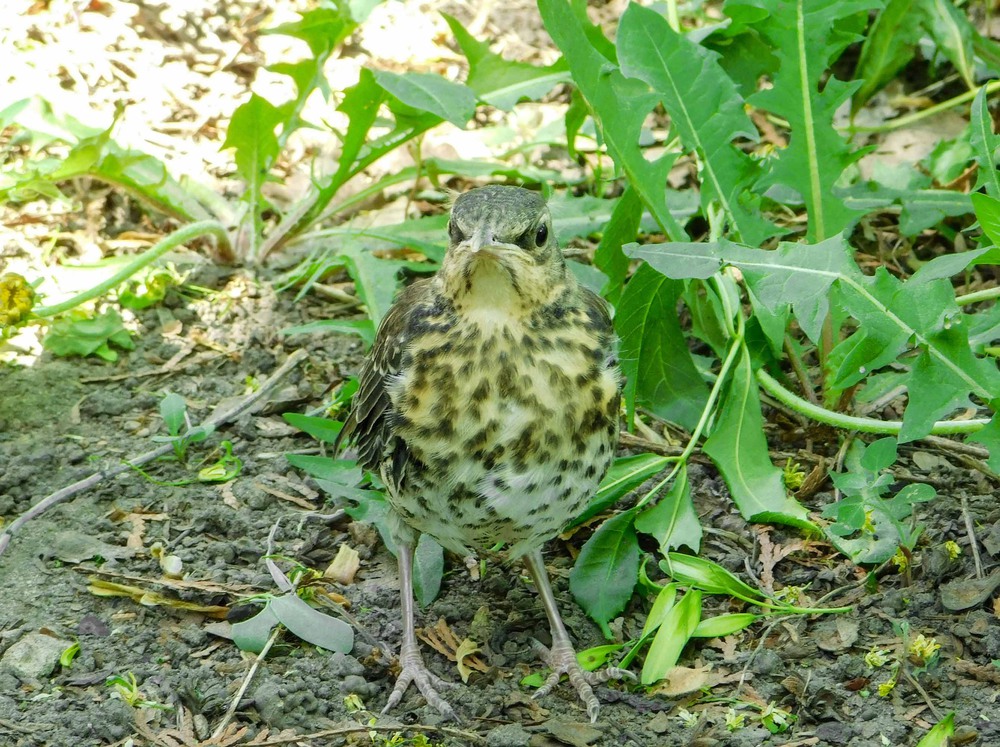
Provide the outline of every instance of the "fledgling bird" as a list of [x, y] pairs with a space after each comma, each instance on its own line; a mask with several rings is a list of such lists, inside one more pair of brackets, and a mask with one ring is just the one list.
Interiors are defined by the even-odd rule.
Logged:
[[620, 389], [613, 330], [605, 301], [579, 284], [568, 269], [553, 234], [551, 214], [539, 194], [517, 187], [487, 186], [458, 196], [448, 223], [449, 247], [437, 275], [411, 284], [399, 296], [380, 324], [372, 350], [361, 370], [359, 388], [341, 436], [356, 441], [359, 464], [383, 477], [399, 552], [403, 626], [400, 675], [383, 713], [397, 704], [411, 682], [445, 716], [455, 715], [437, 689], [453, 686], [427, 671], [415, 638], [412, 581], [413, 551], [420, 533], [427, 533], [446, 548], [464, 556], [504, 543], [511, 558], [522, 558], [540, 595], [551, 629], [552, 647], [541, 652], [552, 673], [535, 696], [547, 695], [566, 673], [594, 721], [600, 706], [591, 686], [608, 679], [634, 676], [614, 667], [595, 674], [582, 670], [556, 605], [540, 548], [587, 505], [612, 461], [618, 440]]

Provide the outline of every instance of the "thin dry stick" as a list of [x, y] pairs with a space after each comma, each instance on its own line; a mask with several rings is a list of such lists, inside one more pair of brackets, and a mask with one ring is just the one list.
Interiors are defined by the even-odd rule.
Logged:
[[[0, 533], [0, 556], [5, 552], [13, 536], [24, 524], [41, 515], [51, 508], [82, 493], [105, 480], [141, 466], [169, 453], [173, 450], [173, 444], [168, 443], [119, 465], [105, 469], [51, 494], [19, 517]], [[293, 352], [277, 370], [258, 389], [227, 408], [214, 412], [200, 425], [215, 427], [233, 420], [250, 410], [308, 355], [305, 350], [300, 349]]]
[[979, 579], [985, 578], [974, 527], [968, 505], [967, 497], [963, 494], [961, 498], [961, 509], [970, 543], [970, 547], [973, 555], [977, 577]]
[[296, 742], [313, 743], [314, 740], [357, 733], [380, 732], [402, 732], [439, 733], [463, 739], [470, 744], [485, 744], [486, 740], [478, 734], [450, 727], [417, 724], [407, 725], [359, 725], [350, 726], [326, 730], [309, 734], [284, 737], [278, 737], [254, 743], [254, 747], [275, 747]]
[[247, 672], [239, 689], [212, 735], [213, 740], [220, 737], [234, 716], [260, 665], [283, 630], [282, 626], [276, 625], [272, 631], [266, 643]]

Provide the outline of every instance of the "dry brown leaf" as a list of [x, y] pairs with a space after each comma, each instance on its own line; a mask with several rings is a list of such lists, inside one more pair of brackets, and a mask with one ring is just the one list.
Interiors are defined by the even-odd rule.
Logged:
[[116, 523], [129, 522], [132, 528], [127, 538], [126, 547], [135, 550], [143, 548], [144, 544], [143, 538], [147, 521], [162, 521], [168, 519], [167, 514], [146, 512], [140, 508], [127, 512], [115, 508], [109, 514], [109, 518]]
[[94, 595], [104, 597], [127, 597], [144, 606], [161, 606], [193, 612], [199, 612], [217, 618], [225, 618], [229, 611], [229, 607], [216, 605], [204, 605], [165, 596], [156, 592], [146, 590], [139, 587], [111, 582], [91, 576], [88, 590]]
[[475, 642], [468, 638], [461, 642], [456, 651], [456, 662], [458, 670], [463, 682], [467, 683], [472, 670], [465, 662], [466, 658], [482, 651]]
[[[440, 617], [438, 621], [433, 627], [420, 628], [415, 631], [420, 639], [452, 661], [458, 663], [457, 655], [461, 644], [444, 619]], [[480, 657], [465, 655], [466, 666], [484, 673], [489, 671], [489, 667]]]
[[360, 554], [349, 545], [341, 543], [336, 556], [323, 573], [323, 577], [344, 585], [349, 585], [353, 583], [356, 574], [360, 567]]
[[768, 594], [774, 594], [774, 579], [773, 570], [778, 562], [792, 553], [802, 550], [804, 546], [803, 542], [796, 540], [783, 545], [775, 545], [770, 538], [771, 527], [757, 527], [758, 537], [760, 545], [761, 583]]
[[993, 608], [993, 612], [996, 617], [1000, 618], [1000, 596], [994, 598], [992, 606]]
[[657, 684], [651, 692], [657, 695], [662, 695], [668, 697], [678, 697], [701, 689], [705, 687], [710, 687], [718, 683], [718, 677], [711, 672], [711, 664], [701, 667], [674, 667], [668, 672], [666, 677]]
[[232, 482], [226, 482], [219, 486], [218, 489], [222, 497], [224, 505], [232, 509], [236, 510], [240, 508], [239, 503], [232, 490]]

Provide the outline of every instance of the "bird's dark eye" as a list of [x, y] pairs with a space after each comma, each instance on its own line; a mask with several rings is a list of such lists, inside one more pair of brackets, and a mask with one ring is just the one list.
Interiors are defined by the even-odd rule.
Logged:
[[454, 220], [450, 220], [448, 226], [448, 232], [452, 243], [457, 244], [464, 240], [464, 236]]
[[545, 244], [547, 240], [548, 236], [548, 230], [547, 225], [543, 223], [537, 230], [535, 238], [535, 243], [537, 246], [541, 246]]

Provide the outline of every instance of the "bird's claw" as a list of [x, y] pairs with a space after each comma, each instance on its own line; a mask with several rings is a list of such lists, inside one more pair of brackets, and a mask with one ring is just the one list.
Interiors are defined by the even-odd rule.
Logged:
[[563, 674], [567, 675], [585, 706], [592, 724], [596, 722], [600, 707], [599, 701], [593, 690], [593, 686], [604, 683], [611, 679], [622, 679], [637, 681], [633, 672], [616, 667], [608, 667], [602, 670], [593, 672], [584, 670], [579, 663], [572, 645], [568, 642], [554, 642], [551, 649], [534, 639], [533, 647], [548, 667], [552, 670], [541, 687], [533, 694], [533, 698], [538, 699], [550, 693], [559, 682]]
[[389, 699], [381, 712], [383, 716], [398, 704], [411, 683], [414, 684], [430, 705], [440, 712], [444, 719], [459, 720], [449, 703], [439, 695], [438, 689], [448, 689], [455, 688], [455, 684], [442, 679], [428, 670], [425, 665], [419, 652], [416, 648], [409, 649], [405, 647], [400, 656], [401, 670]]

